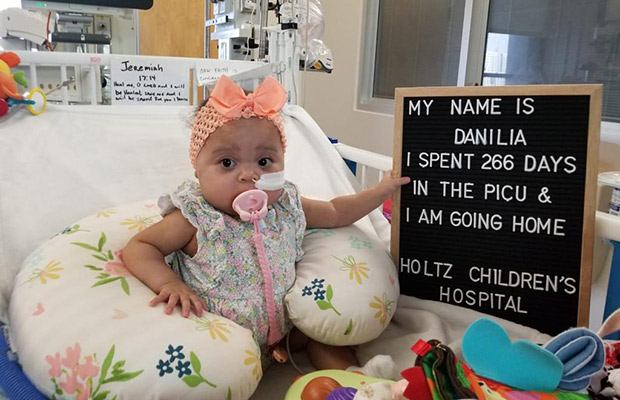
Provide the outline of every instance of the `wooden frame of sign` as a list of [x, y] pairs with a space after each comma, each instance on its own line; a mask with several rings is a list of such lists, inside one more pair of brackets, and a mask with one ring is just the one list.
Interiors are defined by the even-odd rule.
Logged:
[[597, 167], [602, 96], [602, 85], [537, 85], [530, 86], [397, 88], [395, 95], [394, 140], [394, 169], [399, 175], [412, 177], [412, 181], [396, 192], [393, 201], [391, 254], [398, 268], [402, 294], [463, 306], [529, 326], [552, 335], [574, 326], [588, 326], [593, 249]]

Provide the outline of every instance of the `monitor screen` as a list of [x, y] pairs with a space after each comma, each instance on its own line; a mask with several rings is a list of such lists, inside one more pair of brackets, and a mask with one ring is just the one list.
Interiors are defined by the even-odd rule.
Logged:
[[[146, 10], [151, 8], [153, 4], [153, 0], [61, 0], [56, 3], [72, 4], [76, 4], [98, 6], [119, 8], [142, 9]], [[50, 4], [55, 2], [53, 1], [49, 1]]]

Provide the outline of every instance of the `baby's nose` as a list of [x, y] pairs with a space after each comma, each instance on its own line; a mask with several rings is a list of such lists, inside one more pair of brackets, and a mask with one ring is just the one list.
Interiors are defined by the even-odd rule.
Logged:
[[240, 181], [246, 182], [250, 182], [250, 181], [254, 182], [259, 179], [259, 175], [257, 172], [250, 168], [244, 168], [240, 173], [239, 177]]

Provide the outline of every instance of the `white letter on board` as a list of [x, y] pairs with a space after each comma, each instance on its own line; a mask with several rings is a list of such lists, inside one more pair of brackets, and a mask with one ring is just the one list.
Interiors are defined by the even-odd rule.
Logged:
[[422, 101], [426, 109], [425, 111], [426, 115], [430, 115], [430, 107], [434, 100], [429, 100], [428, 102], [425, 100], [417, 100], [414, 104], [414, 102], [410, 100], [409, 103], [409, 109], [408, 114], [411, 115], [415, 112], [419, 117], [421, 111], [420, 102]]

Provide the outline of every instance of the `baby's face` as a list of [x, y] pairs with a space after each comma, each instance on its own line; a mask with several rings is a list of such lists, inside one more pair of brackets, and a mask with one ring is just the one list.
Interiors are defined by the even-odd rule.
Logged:
[[[196, 160], [196, 176], [199, 181], [203, 196], [212, 206], [232, 216], [238, 216], [232, 208], [232, 203], [236, 196], [249, 189], [255, 189], [255, 181], [259, 179], [262, 174], [282, 171], [284, 167], [284, 155], [279, 131], [271, 121], [257, 118], [242, 118], [226, 123], [214, 131], [206, 141]], [[277, 201], [281, 194], [281, 189], [274, 191], [266, 191], [268, 195], [268, 205]]]

